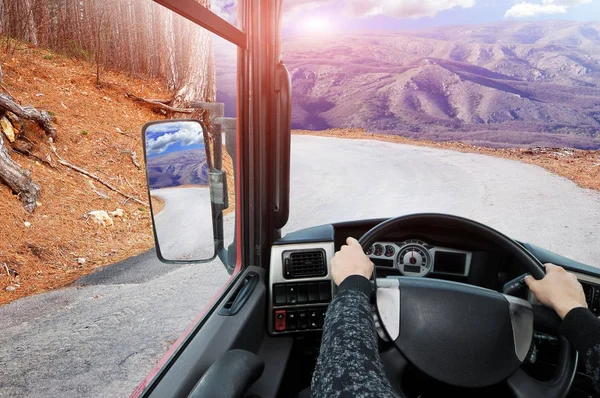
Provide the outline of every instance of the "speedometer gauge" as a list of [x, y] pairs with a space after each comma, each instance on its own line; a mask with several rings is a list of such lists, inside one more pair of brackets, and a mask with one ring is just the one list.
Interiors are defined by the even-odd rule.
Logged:
[[418, 277], [427, 275], [431, 270], [432, 265], [431, 256], [428, 250], [423, 246], [419, 244], [408, 244], [402, 247], [396, 258], [396, 267], [403, 275], [410, 276], [416, 276]]

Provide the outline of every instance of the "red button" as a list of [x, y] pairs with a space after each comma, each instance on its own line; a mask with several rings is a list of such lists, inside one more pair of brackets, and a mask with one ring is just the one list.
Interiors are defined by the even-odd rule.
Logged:
[[285, 331], [286, 329], [286, 310], [276, 310], [275, 313], [275, 330], [279, 332]]

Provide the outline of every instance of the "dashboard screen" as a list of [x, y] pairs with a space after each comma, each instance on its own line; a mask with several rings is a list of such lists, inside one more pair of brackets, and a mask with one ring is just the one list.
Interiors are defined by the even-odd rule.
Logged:
[[466, 254], [462, 253], [455, 253], [449, 252], [437, 251], [435, 255], [433, 271], [435, 272], [457, 274], [465, 274], [466, 258]]
[[408, 265], [404, 265], [404, 271], [406, 272], [417, 273], [421, 273], [421, 271], [422, 271], [420, 266]]

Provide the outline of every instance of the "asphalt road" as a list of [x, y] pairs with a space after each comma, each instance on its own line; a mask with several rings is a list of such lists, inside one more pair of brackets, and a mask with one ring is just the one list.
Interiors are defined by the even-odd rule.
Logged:
[[[435, 211], [465, 216], [486, 223], [515, 238], [528, 241], [585, 263], [600, 265], [600, 194], [579, 188], [573, 183], [535, 166], [487, 156], [369, 141], [295, 136], [292, 142], [291, 216], [285, 232], [334, 221], [393, 216], [417, 212]], [[227, 279], [228, 275], [218, 262], [191, 266], [161, 265], [151, 251], [83, 278], [71, 287], [19, 300], [0, 308], [0, 397], [126, 397]], [[230, 237], [233, 218], [227, 218], [226, 228]]]
[[168, 260], [184, 260], [191, 261], [212, 258], [214, 251], [209, 249], [213, 245], [214, 239], [212, 227], [212, 214], [210, 198], [210, 193], [208, 187], [166, 188], [151, 191], [151, 195], [163, 199], [165, 203], [164, 207], [155, 217], [155, 222], [160, 250], [163, 257]]

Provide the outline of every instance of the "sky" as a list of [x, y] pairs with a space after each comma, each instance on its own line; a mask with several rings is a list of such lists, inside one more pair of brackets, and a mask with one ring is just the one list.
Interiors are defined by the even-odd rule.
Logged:
[[[584, 21], [600, 21], [600, 0], [380, 0], [284, 0], [284, 17], [283, 30], [284, 36], [303, 34], [323, 34], [350, 31], [401, 30], [460, 24], [477, 24], [510, 20], [531, 21], [549, 19]], [[213, 0], [212, 5], [213, 10], [223, 17], [231, 21], [235, 20], [237, 0]]]
[[167, 154], [183, 150], [204, 149], [204, 140], [201, 125], [196, 122], [184, 121], [182, 122], [173, 122], [154, 124], [148, 127], [145, 134], [146, 148], [147, 157], [153, 157]]

